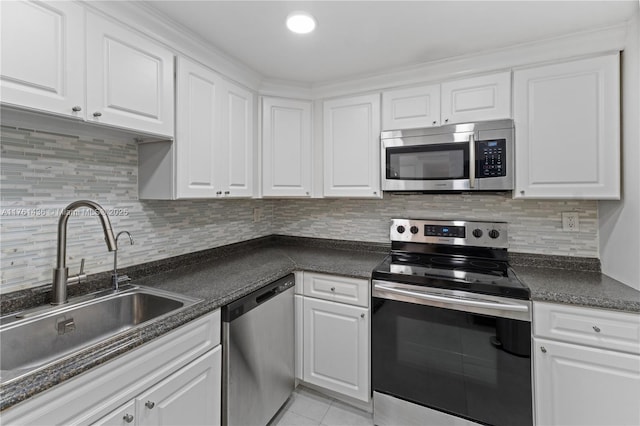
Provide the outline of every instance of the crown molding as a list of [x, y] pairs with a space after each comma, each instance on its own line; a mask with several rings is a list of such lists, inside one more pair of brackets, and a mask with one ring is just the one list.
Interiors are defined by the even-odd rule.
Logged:
[[188, 28], [179, 24], [150, 6], [142, 2], [118, 1], [90, 1], [82, 0], [81, 3], [90, 9], [117, 21], [133, 30], [162, 44], [171, 50], [177, 55], [184, 56], [209, 68], [219, 73], [226, 79], [253, 91], [257, 91], [263, 79], [262, 75], [245, 64], [232, 57], [201, 38]]
[[332, 98], [350, 94], [372, 92], [400, 86], [408, 86], [455, 79], [469, 76], [530, 66], [546, 62], [562, 61], [577, 57], [588, 56], [606, 52], [624, 50], [627, 30], [627, 21], [613, 26], [555, 37], [472, 54], [399, 68], [386, 72], [359, 76], [339, 81], [320, 82], [312, 85], [312, 94], [314, 99]]
[[280, 97], [304, 100], [312, 100], [313, 98], [312, 86], [310, 84], [265, 78], [260, 85], [259, 95], [263, 96]]

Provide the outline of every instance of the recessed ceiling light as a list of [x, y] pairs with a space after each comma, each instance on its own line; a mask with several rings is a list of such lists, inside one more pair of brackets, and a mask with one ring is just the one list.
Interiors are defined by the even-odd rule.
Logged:
[[316, 21], [313, 16], [308, 13], [299, 11], [297, 12], [293, 12], [288, 15], [286, 22], [287, 28], [291, 31], [295, 33], [302, 34], [306, 34], [311, 32], [315, 29], [316, 25]]

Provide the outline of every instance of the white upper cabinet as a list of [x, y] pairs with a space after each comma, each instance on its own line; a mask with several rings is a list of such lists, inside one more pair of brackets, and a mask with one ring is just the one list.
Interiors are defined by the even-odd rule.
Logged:
[[87, 119], [93, 121], [124, 128], [139, 130], [172, 138], [174, 133], [174, 93], [173, 56], [172, 52], [156, 43], [108, 20], [87, 12]]
[[382, 95], [382, 130], [389, 130], [431, 127], [440, 125], [440, 84], [431, 85], [395, 90], [385, 91]]
[[145, 143], [139, 145], [139, 197], [145, 199], [222, 198], [253, 196], [253, 161], [254, 145], [253, 122], [253, 93], [229, 82], [208, 68], [183, 58], [177, 58], [177, 89], [176, 140], [172, 142]]
[[21, 1], [2, 2], [1, 25], [2, 29], [0, 81], [1, 85], [1, 101], [8, 104], [68, 116], [84, 118], [84, 75], [85, 58], [84, 53], [84, 11], [81, 5], [71, 2], [54, 2], [40, 3]]
[[221, 118], [222, 79], [210, 70], [178, 57], [177, 64], [177, 99], [178, 111], [176, 125], [176, 198], [212, 198], [222, 194], [222, 185], [216, 173], [216, 161], [221, 154], [216, 145], [221, 136]]
[[619, 54], [605, 56], [514, 71], [514, 110], [516, 150], [516, 183], [515, 198], [620, 199], [620, 133]]
[[359, 197], [380, 198], [380, 94], [376, 94], [324, 101], [324, 130], [323, 134], [324, 148], [324, 195], [328, 197]]
[[223, 186], [223, 197], [251, 197], [254, 193], [253, 179], [254, 159], [254, 94], [245, 89], [225, 81], [223, 85], [222, 108], [222, 122], [221, 129], [222, 135], [220, 148], [223, 155], [219, 157], [222, 161], [218, 166], [222, 174], [220, 181]]
[[452, 81], [441, 83], [441, 125], [449, 124], [511, 118], [511, 72], [504, 72], [495, 74]]
[[312, 168], [311, 102], [303, 101], [265, 97], [262, 101], [262, 195], [267, 196], [285, 196], [308, 197], [311, 192]]

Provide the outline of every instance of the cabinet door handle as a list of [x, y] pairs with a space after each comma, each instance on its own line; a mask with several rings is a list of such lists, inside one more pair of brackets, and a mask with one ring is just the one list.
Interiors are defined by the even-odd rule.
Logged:
[[335, 291], [335, 287], [331, 287], [331, 291], [334, 292]]
[[449, 119], [447, 119], [449, 118], [445, 119], [445, 123], [448, 123]]
[[593, 330], [598, 333], [602, 330], [597, 326], [593, 326]]
[[100, 112], [94, 112], [93, 115], [95, 117], [101, 117], [102, 115], [102, 113]]
[[225, 191], [224, 193], [225, 195], [229, 195], [230, 193], [230, 191]]
[[365, 314], [363, 313], [359, 316], [364, 319], [365, 318]]
[[437, 125], [435, 124], [438, 122], [434, 121], [432, 123], [433, 125]]
[[151, 401], [147, 401], [145, 404], [145, 406], [149, 409], [153, 409], [155, 407], [155, 403]]
[[133, 415], [129, 414], [125, 414], [123, 417], [123, 420], [127, 423], [131, 423], [134, 419]]
[[543, 353], [546, 353], [547, 351], [545, 347], [543, 346], [541, 346], [540, 349]]
[[79, 106], [74, 106], [73, 108], [72, 106], [72, 111], [75, 112], [79, 112], [83, 109]]

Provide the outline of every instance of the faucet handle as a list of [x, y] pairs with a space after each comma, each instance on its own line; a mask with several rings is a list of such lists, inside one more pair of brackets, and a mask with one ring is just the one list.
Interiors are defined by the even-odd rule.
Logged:
[[71, 284], [72, 283], [80, 283], [81, 279], [86, 279], [87, 275], [84, 272], [85, 259], [83, 257], [81, 260], [80, 270], [78, 274], [73, 276], [69, 276], [67, 279], [67, 283]]

